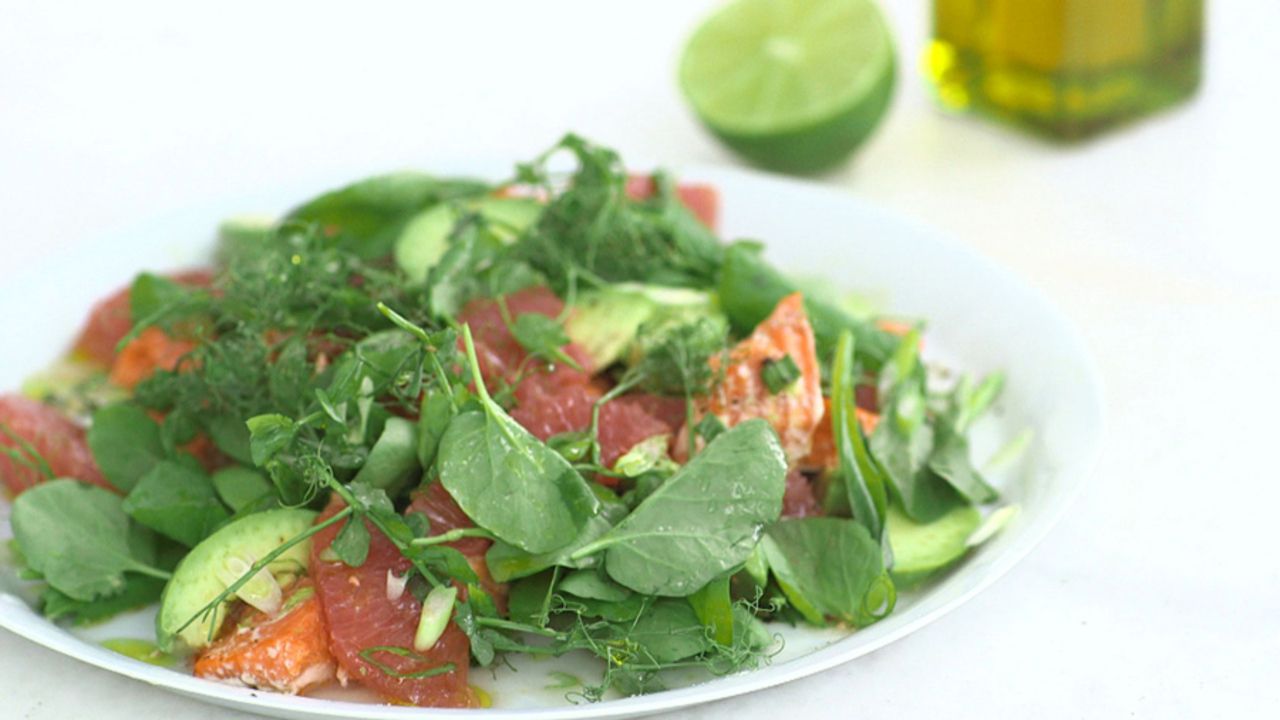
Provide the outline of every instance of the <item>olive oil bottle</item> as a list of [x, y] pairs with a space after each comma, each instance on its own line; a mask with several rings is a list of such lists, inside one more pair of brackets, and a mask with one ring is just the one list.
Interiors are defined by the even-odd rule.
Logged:
[[1200, 81], [1205, 0], [934, 0], [933, 35], [924, 64], [942, 105], [955, 110], [975, 110], [1065, 141], [1083, 138], [1192, 97]]

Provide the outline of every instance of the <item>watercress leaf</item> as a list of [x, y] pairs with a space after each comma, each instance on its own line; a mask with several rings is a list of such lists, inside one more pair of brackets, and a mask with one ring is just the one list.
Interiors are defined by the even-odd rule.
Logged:
[[933, 429], [926, 424], [922, 424], [910, 435], [903, 435], [894, 423], [882, 421], [870, 437], [870, 449], [890, 481], [890, 486], [905, 513], [915, 521], [927, 523], [940, 517], [965, 502], [952, 486], [927, 465], [933, 451], [934, 441]]
[[185, 411], [174, 411], [165, 416], [159, 425], [162, 446], [166, 455], [182, 457], [193, 457], [188, 453], [183, 452], [179, 447], [194, 440], [199, 430], [197, 420]]
[[558, 603], [554, 609], [561, 611], [567, 611], [588, 618], [596, 618], [615, 623], [628, 623], [637, 619], [651, 605], [652, 599], [634, 592], [622, 599], [611, 601], [560, 595], [556, 596]]
[[430, 270], [428, 278], [428, 304], [433, 314], [442, 317], [454, 317], [466, 302], [484, 290], [482, 274], [483, 269], [492, 264], [501, 247], [482, 231], [481, 221], [474, 216], [466, 216], [459, 222], [450, 238], [450, 245], [438, 263]]
[[381, 489], [392, 495], [396, 494], [419, 470], [417, 424], [399, 417], [390, 417], [385, 422], [382, 432], [353, 481]]
[[466, 556], [456, 549], [445, 545], [433, 545], [415, 549], [417, 556], [431, 568], [449, 577], [467, 584], [479, 583], [479, 579]]
[[439, 202], [481, 195], [489, 189], [487, 185], [477, 181], [457, 179], [442, 179], [415, 172], [399, 172], [369, 178], [324, 194], [291, 211], [286, 218], [317, 223], [333, 242], [363, 258], [376, 258], [390, 253], [405, 224], [420, 211]]
[[605, 566], [612, 579], [642, 594], [685, 597], [745, 560], [755, 546], [765, 525], [779, 518], [787, 464], [778, 437], [766, 420], [754, 419], [742, 423], [720, 435], [598, 541], [578, 551], [577, 556], [605, 549]]
[[166, 461], [156, 465], [144, 476], [124, 500], [121, 508], [135, 520], [163, 535], [190, 547], [206, 537], [221, 523], [229, 518], [229, 514], [218, 499], [210, 478], [202, 472], [172, 461]]
[[453, 402], [447, 389], [435, 388], [424, 394], [421, 405], [417, 431], [418, 436], [417, 457], [420, 468], [430, 468], [436, 459], [440, 441], [456, 412]]
[[218, 497], [234, 512], [238, 512], [256, 503], [261, 499], [273, 495], [272, 485], [262, 473], [250, 468], [236, 465], [218, 470], [210, 478]]
[[70, 479], [57, 479], [36, 486], [26, 491], [15, 500], [11, 512], [11, 523], [15, 538], [29, 567], [42, 574], [50, 585], [74, 600], [89, 601], [121, 592], [125, 586], [125, 572], [129, 570], [163, 578], [164, 573], [138, 560], [130, 548], [130, 520], [121, 507], [122, 499], [111, 492]]
[[[384, 520], [392, 518], [401, 519], [394, 507], [385, 490], [370, 485], [364, 482], [353, 482], [347, 486], [354, 501], [353, 506], [357, 512], [370, 515], [380, 520]], [[408, 539], [412, 539], [412, 531], [411, 531]]]
[[343, 526], [331, 544], [330, 548], [342, 562], [351, 567], [361, 567], [367, 558], [370, 546], [370, 533], [364, 522], [348, 521]]
[[508, 616], [513, 621], [543, 627], [547, 622], [553, 578], [553, 572], [547, 571], [517, 580], [511, 584], [508, 597]]
[[859, 627], [875, 619], [883, 600], [881, 591], [887, 580], [880, 543], [869, 534], [865, 526], [851, 520], [836, 518], [812, 517], [784, 520], [770, 526], [762, 543], [763, 551], [773, 575], [789, 601], [810, 622], [822, 625], [828, 616]]
[[970, 503], [979, 504], [993, 502], [998, 498], [998, 494], [974, 467], [971, 460], [968, 439], [946, 418], [940, 418], [935, 427], [935, 441], [933, 451], [928, 461], [928, 469], [944, 480]]
[[548, 552], [565, 546], [574, 541], [598, 508], [598, 501], [583, 479], [565, 459], [518, 424], [495, 403], [485, 395], [482, 412], [466, 412], [453, 419], [441, 440], [438, 461], [440, 481], [471, 519], [506, 542], [532, 553]]
[[598, 558], [594, 555], [571, 560], [573, 553], [602, 536], [626, 515], [629, 509], [612, 491], [592, 482], [591, 487], [600, 501], [600, 512], [588, 520], [577, 538], [567, 546], [545, 553], [529, 553], [500, 540], [494, 542], [486, 554], [486, 563], [492, 576], [500, 583], [531, 575], [552, 566], [579, 568], [598, 566]]
[[733, 604], [730, 594], [730, 576], [726, 574], [712, 581], [688, 597], [689, 602], [699, 620], [709, 631], [711, 638], [720, 645], [728, 646], [733, 643], [735, 622], [733, 610]]
[[218, 449], [233, 459], [244, 464], [253, 464], [253, 458], [250, 445], [250, 433], [244, 421], [240, 418], [230, 414], [219, 414], [205, 418], [203, 423], [206, 432], [211, 440]]
[[568, 593], [579, 598], [592, 599], [610, 602], [616, 602], [624, 600], [632, 594], [630, 590], [613, 582], [596, 570], [575, 570], [564, 576], [555, 587], [558, 592]]
[[116, 487], [127, 492], [135, 486], [141, 477], [165, 457], [158, 424], [142, 409], [134, 404], [125, 402], [106, 406], [94, 413], [93, 420], [87, 434], [87, 441], [95, 460], [106, 478]]
[[622, 637], [637, 645], [643, 661], [659, 664], [673, 663], [699, 654], [709, 649], [711, 645], [703, 624], [687, 601], [675, 599], [659, 599], [633, 623], [617, 628]]
[[[727, 247], [719, 284], [719, 300], [735, 331], [744, 334], [749, 332], [767, 316], [782, 298], [801, 289], [765, 261], [757, 244], [739, 242]], [[899, 341], [896, 337], [878, 328], [872, 323], [854, 318], [836, 306], [806, 295], [805, 310], [813, 329], [821, 357], [829, 357], [835, 349], [840, 331], [847, 329], [855, 335], [858, 364], [869, 370], [878, 370], [889, 357]]]
[[511, 333], [518, 343], [529, 353], [551, 358], [565, 345], [569, 343], [569, 339], [564, 330], [555, 318], [537, 313], [524, 313], [514, 317], [510, 326]]
[[69, 620], [73, 626], [83, 627], [106, 620], [120, 613], [146, 606], [159, 600], [165, 585], [164, 579], [130, 573], [124, 575], [124, 584], [121, 591], [89, 601], [74, 599], [53, 587], [47, 587], [41, 595], [41, 611], [50, 621]]
[[264, 414], [250, 418], [245, 422], [250, 434], [251, 458], [255, 465], [263, 466], [278, 453], [288, 447], [293, 441], [298, 429], [293, 420], [286, 416], [278, 414]]

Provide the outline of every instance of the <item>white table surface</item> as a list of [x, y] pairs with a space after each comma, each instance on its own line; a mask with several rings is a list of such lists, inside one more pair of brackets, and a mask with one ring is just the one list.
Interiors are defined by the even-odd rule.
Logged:
[[[1021, 273], [1053, 298], [1082, 327], [1105, 375], [1109, 408], [1107, 443], [1098, 471], [1068, 517], [1035, 553], [1005, 579], [953, 614], [898, 643], [833, 671], [788, 686], [689, 711], [687, 717], [924, 718], [1280, 717], [1280, 580], [1276, 516], [1280, 494], [1275, 448], [1280, 387], [1280, 280], [1277, 221], [1280, 108], [1275, 80], [1280, 4], [1270, 0], [1216, 0], [1212, 5], [1207, 85], [1193, 104], [1097, 142], [1071, 149], [1048, 146], [985, 123], [943, 116], [933, 109], [916, 63], [927, 27], [921, 0], [886, 0], [902, 53], [901, 83], [890, 117], [852, 165], [823, 180], [935, 225]], [[523, 159], [571, 128], [654, 162], [734, 162], [689, 118], [674, 86], [674, 59], [682, 41], [710, 2], [366, 3], [335, 9], [315, 3], [83, 3], [5, 2], [0, 14], [0, 282], [73, 242], [154, 214], [246, 188], [415, 165], [468, 152]], [[0, 631], [0, 716], [7, 718], [242, 718], [74, 662]]]

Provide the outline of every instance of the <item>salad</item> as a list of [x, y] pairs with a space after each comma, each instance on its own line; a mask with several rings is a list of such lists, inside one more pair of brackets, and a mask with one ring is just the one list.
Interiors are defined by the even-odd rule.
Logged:
[[487, 703], [468, 675], [516, 656], [598, 656], [599, 676], [565, 684], [568, 696], [588, 700], [660, 690], [668, 670], [696, 668], [711, 676], [752, 669], [779, 651], [772, 622], [860, 629], [892, 613], [899, 589], [919, 584], [960, 559], [1007, 514], [981, 510], [998, 498], [970, 458], [968, 432], [1000, 392], [1001, 378], [943, 377], [921, 361], [922, 325], [871, 316], [770, 266], [755, 241], [720, 242], [715, 188], [626, 172], [617, 154], [572, 134], [498, 183], [406, 173], [374, 177], [314, 198], [277, 220], [233, 220], [223, 224], [214, 265], [181, 273], [146, 273], [94, 307], [70, 355], [16, 394], [0, 395], [0, 479], [11, 495], [12, 552], [51, 620], [81, 626], [157, 604], [154, 642], [137, 638], [116, 648], [215, 681], [299, 694], [335, 683], [360, 686], [395, 704], [473, 708]]

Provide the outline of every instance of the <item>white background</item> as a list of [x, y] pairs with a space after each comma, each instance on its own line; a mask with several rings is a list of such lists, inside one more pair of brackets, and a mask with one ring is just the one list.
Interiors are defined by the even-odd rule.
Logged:
[[[900, 84], [887, 122], [851, 165], [823, 180], [941, 228], [1022, 274], [1052, 297], [1083, 330], [1106, 377], [1109, 412], [1106, 446], [1099, 468], [1067, 519], [1021, 567], [962, 609], [899, 643], [838, 669], [793, 685], [690, 711], [688, 717], [920, 718], [1280, 717], [1280, 542], [1277, 538], [1280, 478], [1276, 460], [1280, 295], [1278, 210], [1280, 5], [1272, 0], [1213, 0], [1206, 85], [1194, 104], [1082, 147], [1052, 147], [985, 123], [943, 116], [934, 109], [917, 67], [928, 25], [923, 0], [885, 0], [900, 47]], [[318, 3], [4, 3], [0, 10], [0, 283], [81, 240], [208, 198], [279, 183], [320, 182], [471, 153], [516, 159], [530, 156], [571, 128], [655, 163], [734, 162], [690, 119], [675, 88], [674, 63], [681, 43], [712, 2], [349, 3], [339, 9]], [[248, 716], [198, 704], [66, 659], [0, 631], [0, 716], [7, 718], [236, 718]]]

